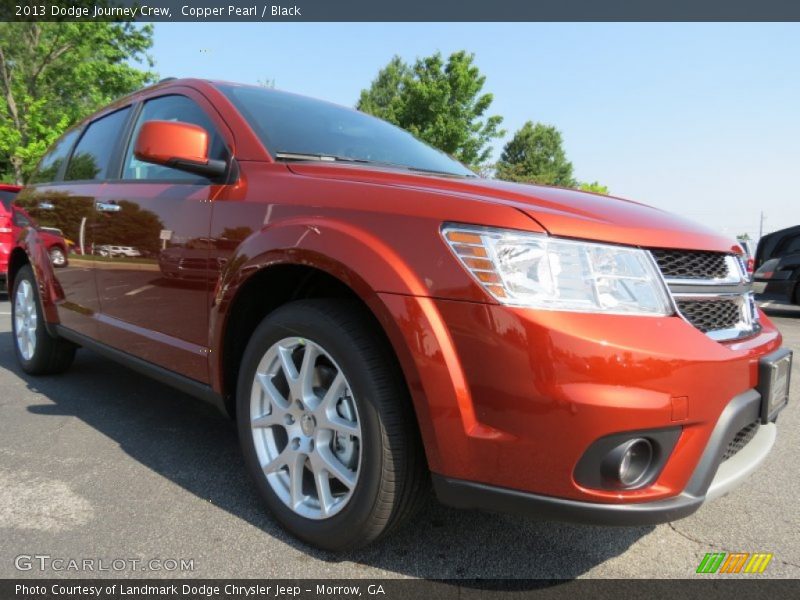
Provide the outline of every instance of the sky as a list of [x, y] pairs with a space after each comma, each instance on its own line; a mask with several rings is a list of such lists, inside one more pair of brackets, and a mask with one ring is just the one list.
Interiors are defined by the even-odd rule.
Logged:
[[614, 195], [640, 201], [700, 221], [731, 237], [745, 233], [757, 239], [762, 211], [764, 233], [800, 223], [800, 24], [737, 24], [467, 23], [375, 23], [353, 24], [327, 23], [156, 23], [152, 52], [159, 76], [198, 77], [252, 83], [274, 79], [275, 87], [353, 107], [360, 93], [395, 53], [407, 61], [439, 51], [446, 55], [461, 48], [475, 54], [475, 63], [486, 77], [485, 90], [495, 96], [489, 113], [502, 115], [507, 135], [495, 144], [495, 159], [513, 133], [529, 119], [557, 126], [562, 131], [565, 149], [579, 180], [604, 183]]

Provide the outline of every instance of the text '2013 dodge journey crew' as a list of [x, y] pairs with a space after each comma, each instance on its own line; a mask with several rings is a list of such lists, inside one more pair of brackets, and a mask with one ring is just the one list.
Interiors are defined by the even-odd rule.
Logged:
[[[333, 550], [361, 546], [392, 530], [413, 513], [431, 482], [440, 500], [453, 506], [518, 512], [550, 518], [623, 525], [663, 522], [686, 516], [707, 500], [731, 490], [762, 462], [776, 439], [776, 415], [787, 404], [791, 353], [781, 347], [781, 334], [753, 302], [739, 246], [707, 229], [638, 203], [595, 194], [483, 179], [398, 128], [359, 112], [288, 93], [250, 86], [194, 80], [171, 80], [120, 100], [65, 134], [46, 155], [18, 202], [33, 214], [43, 203], [78, 247], [68, 267], [55, 270], [34, 228], [25, 230], [8, 260], [16, 354], [26, 373], [55, 373], [68, 368], [78, 347], [90, 348], [216, 404], [236, 418], [246, 463], [265, 502], [283, 526], [308, 543]], [[137, 255], [97, 256], [93, 246], [136, 247]]]

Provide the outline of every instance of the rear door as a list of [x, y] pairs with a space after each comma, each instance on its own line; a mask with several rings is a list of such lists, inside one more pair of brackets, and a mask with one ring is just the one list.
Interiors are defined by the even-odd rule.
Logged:
[[68, 267], [50, 270], [56, 283], [56, 306], [60, 323], [70, 329], [91, 337], [96, 335], [95, 318], [100, 311], [91, 252], [91, 241], [96, 221], [96, 197], [117, 157], [121, 132], [125, 130], [131, 107], [125, 107], [100, 117], [81, 129], [75, 129], [65, 134], [42, 159], [31, 179], [31, 184], [18, 196], [18, 203], [28, 211], [40, 225], [59, 228], [77, 243], [76, 253], [84, 255], [74, 257]]
[[174, 88], [166, 95], [150, 98], [140, 105], [129, 134], [118, 177], [104, 188], [101, 202], [107, 207], [118, 207], [95, 232], [95, 243], [118, 247], [96, 272], [101, 307], [100, 338], [104, 343], [202, 382], [208, 382], [208, 321], [211, 279], [218, 273], [209, 267], [209, 234], [212, 200], [225, 193], [225, 186], [215, 185], [204, 177], [166, 167], [140, 162], [132, 154], [140, 125], [151, 120], [179, 121], [202, 126], [209, 134], [209, 158], [228, 160], [233, 138], [224, 122], [204, 97], [190, 89]]
[[58, 306], [60, 322], [65, 326], [93, 338], [97, 336], [96, 321], [100, 308], [95, 277], [97, 258], [93, 253], [93, 240], [97, 228], [104, 226], [97, 210], [103, 208], [99, 202], [104, 182], [114, 170], [119, 161], [120, 139], [127, 126], [131, 111], [129, 106], [104, 115], [93, 121], [85, 128], [70, 155], [60, 183], [55, 186], [43, 188], [39, 196], [36, 217], [40, 224], [56, 227], [67, 233], [68, 237], [77, 240], [79, 256], [72, 260], [67, 268], [57, 270], [56, 275], [64, 291], [64, 299]]

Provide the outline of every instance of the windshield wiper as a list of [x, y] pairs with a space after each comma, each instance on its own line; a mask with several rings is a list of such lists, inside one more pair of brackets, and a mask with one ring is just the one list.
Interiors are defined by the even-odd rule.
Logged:
[[462, 177], [467, 178], [474, 178], [479, 177], [475, 174], [461, 174], [443, 171], [422, 168], [420, 167], [405, 166], [404, 168], [414, 172], [418, 172], [439, 175], [458, 178]]
[[306, 153], [284, 152], [280, 151], [275, 154], [276, 159], [306, 161], [337, 162], [371, 163], [380, 164], [389, 164], [387, 163], [379, 163], [376, 161], [372, 161], [365, 159], [361, 159], [334, 155], [311, 153]]
[[314, 153], [302, 153], [277, 151], [275, 155], [276, 159], [282, 160], [305, 161], [334, 162], [342, 162], [382, 166], [417, 172], [447, 176], [452, 177], [478, 177], [475, 175], [463, 175], [455, 173], [435, 170], [382, 161], [373, 160], [335, 155]]

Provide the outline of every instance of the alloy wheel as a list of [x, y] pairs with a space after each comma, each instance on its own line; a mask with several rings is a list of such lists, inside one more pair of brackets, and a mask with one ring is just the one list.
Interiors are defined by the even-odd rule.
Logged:
[[36, 303], [33, 287], [28, 280], [22, 279], [18, 285], [14, 301], [14, 328], [17, 346], [20, 353], [24, 360], [29, 361], [34, 356], [36, 349], [36, 334], [38, 319]]
[[361, 465], [362, 433], [357, 408], [347, 378], [327, 351], [315, 342], [300, 337], [289, 337], [278, 341], [269, 348], [259, 363], [252, 386], [250, 404], [250, 422], [256, 453], [261, 469], [274, 493], [294, 512], [303, 517], [317, 520], [329, 518], [341, 511], [351, 499], [357, 484]]
[[50, 255], [51, 261], [54, 266], [59, 267], [64, 266], [66, 261], [64, 254], [60, 248], [52, 248], [50, 251]]

